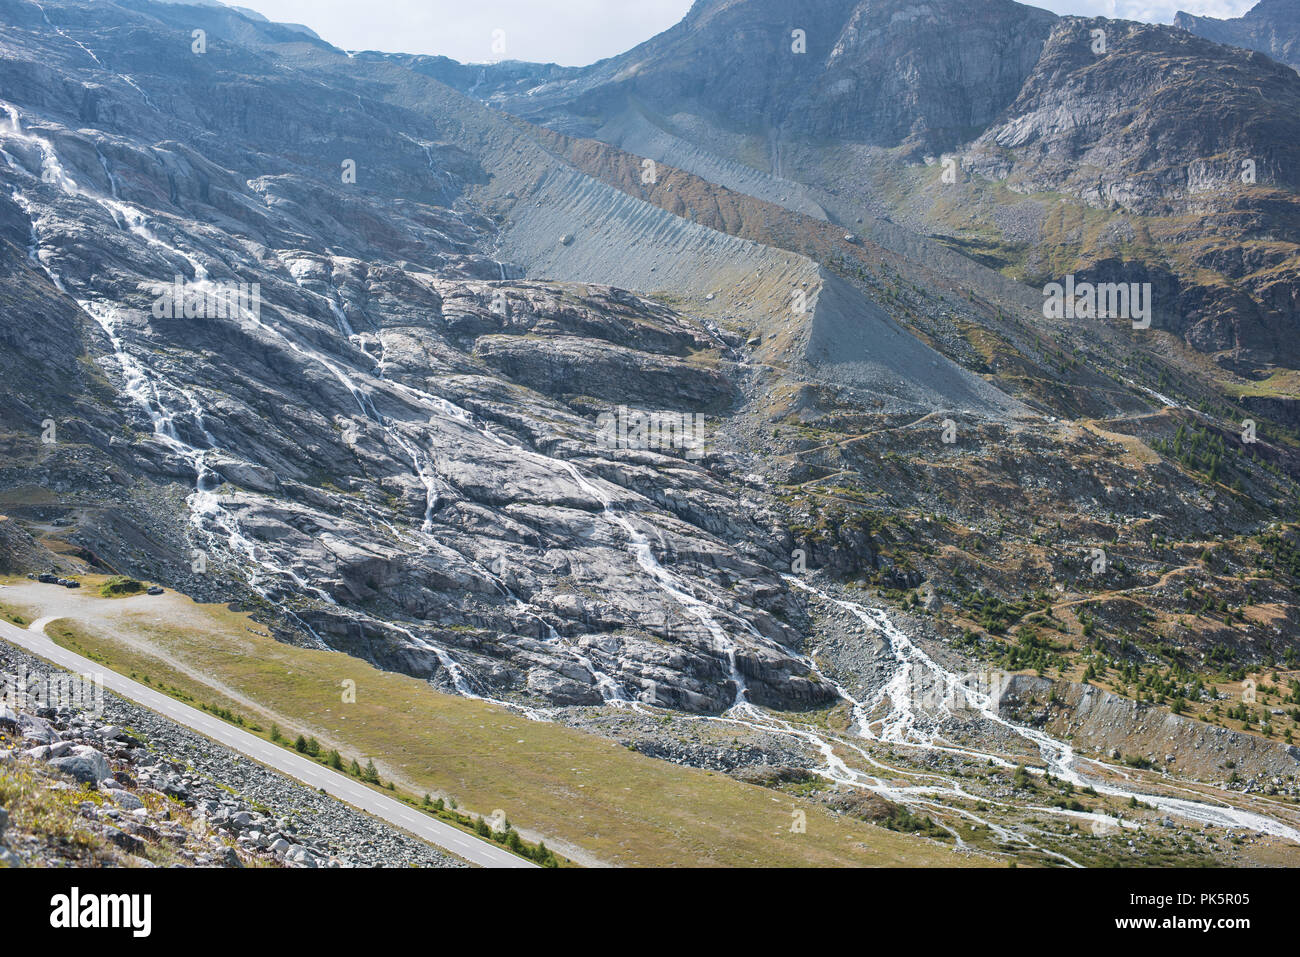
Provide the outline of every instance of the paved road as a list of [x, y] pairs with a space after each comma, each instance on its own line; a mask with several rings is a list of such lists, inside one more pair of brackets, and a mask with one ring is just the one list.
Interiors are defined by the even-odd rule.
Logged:
[[380, 818], [471, 863], [486, 867], [536, 867], [531, 863], [498, 846], [435, 819], [290, 750], [272, 744], [244, 730], [107, 669], [100, 664], [58, 646], [42, 632], [49, 619], [40, 619], [24, 630], [0, 620], [0, 638], [78, 674], [102, 674], [105, 688], [272, 768]]

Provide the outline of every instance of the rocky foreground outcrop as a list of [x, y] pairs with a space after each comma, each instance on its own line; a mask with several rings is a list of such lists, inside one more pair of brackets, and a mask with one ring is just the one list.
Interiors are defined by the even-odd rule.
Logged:
[[132, 866], [243, 867], [460, 866], [457, 862], [414, 839], [145, 710], [102, 692], [102, 712], [90, 692], [76, 702], [51, 700], [53, 671], [34, 658], [0, 643], [0, 866]]

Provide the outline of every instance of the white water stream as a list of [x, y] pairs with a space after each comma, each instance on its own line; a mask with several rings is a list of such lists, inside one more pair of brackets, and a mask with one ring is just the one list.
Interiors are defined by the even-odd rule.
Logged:
[[[937, 750], [1009, 766], [1005, 756], [955, 746], [943, 737], [940, 728], [943, 717], [957, 717], [949, 704], [961, 700], [985, 721], [1035, 746], [1053, 776], [1079, 787], [1092, 787], [1099, 793], [1123, 799], [1132, 798], [1166, 812], [1203, 824], [1260, 832], [1300, 844], [1300, 830], [1260, 814], [1225, 805], [1221, 806], [1141, 791], [1123, 789], [1082, 773], [1072, 746], [1034, 728], [1013, 723], [1000, 715], [993, 695], [941, 666], [891, 622], [884, 611], [835, 598], [794, 577], [786, 576], [789, 583], [841, 608], [886, 641], [896, 668], [893, 674], [867, 702], [858, 702], [840, 688], [841, 695], [852, 704], [856, 732], [863, 738], [928, 750]], [[939, 716], [916, 710], [911, 689], [926, 685], [943, 690], [936, 698]], [[1124, 771], [1094, 759], [1087, 759], [1093, 766], [1124, 776]], [[872, 717], [882, 708], [887, 709], [884, 717]], [[918, 670], [925, 680], [918, 680]]]

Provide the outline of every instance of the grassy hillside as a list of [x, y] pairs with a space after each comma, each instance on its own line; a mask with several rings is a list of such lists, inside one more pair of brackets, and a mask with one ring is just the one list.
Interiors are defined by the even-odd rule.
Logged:
[[[455, 800], [461, 809], [489, 815], [499, 807], [525, 836], [541, 836], [556, 850], [590, 863], [655, 866], [821, 866], [958, 865], [967, 859], [930, 840], [906, 836], [832, 813], [818, 804], [709, 772], [677, 766], [643, 756], [616, 743], [551, 723], [533, 721], [502, 707], [442, 694], [417, 679], [379, 671], [348, 655], [292, 647], [274, 641], [246, 616], [219, 606], [203, 606], [171, 593], [149, 604], [149, 598], [105, 600], [87, 596], [89, 613], [58, 620], [46, 629], [58, 643], [161, 689], [267, 729], [274, 722], [289, 741], [303, 733], [363, 764], [372, 758], [383, 777], [414, 793]], [[790, 832], [795, 810], [806, 812], [806, 833]], [[344, 682], [355, 682], [356, 703], [344, 703]]]

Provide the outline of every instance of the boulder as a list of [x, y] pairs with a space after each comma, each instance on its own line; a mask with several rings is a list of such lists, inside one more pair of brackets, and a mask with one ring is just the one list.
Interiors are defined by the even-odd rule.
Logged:
[[71, 754], [50, 761], [50, 767], [73, 777], [81, 783], [97, 785], [106, 778], [111, 777], [112, 771], [107, 759], [102, 753], [89, 746], [82, 745], [74, 748]]
[[145, 850], [145, 843], [139, 838], [115, 827], [108, 827], [104, 836], [112, 844], [122, 850], [132, 854], [139, 854]]
[[0, 732], [6, 732], [10, 734], [17, 734], [20, 730], [18, 715], [4, 702], [0, 700]]
[[18, 717], [19, 730], [25, 738], [46, 745], [58, 740], [58, 735], [49, 723], [43, 719], [32, 715], [22, 714]]

